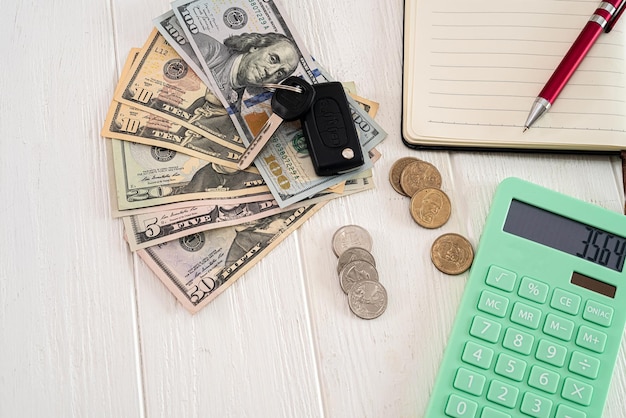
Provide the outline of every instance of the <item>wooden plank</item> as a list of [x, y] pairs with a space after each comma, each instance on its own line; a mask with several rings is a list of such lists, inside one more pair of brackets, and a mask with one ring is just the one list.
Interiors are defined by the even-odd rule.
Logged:
[[135, 302], [131, 259], [122, 238], [121, 225], [111, 220], [104, 140], [99, 133], [111, 97], [116, 68], [112, 59], [114, 34], [108, 2], [69, 0], [61, 6], [56, 2], [17, 2], [3, 5], [1, 49], [5, 52], [6, 70], [0, 80], [0, 122], [2, 138], [0, 176], [5, 224], [0, 240], [0, 377], [0, 416], [140, 416], [142, 405], [137, 376], [139, 369], [134, 321]]

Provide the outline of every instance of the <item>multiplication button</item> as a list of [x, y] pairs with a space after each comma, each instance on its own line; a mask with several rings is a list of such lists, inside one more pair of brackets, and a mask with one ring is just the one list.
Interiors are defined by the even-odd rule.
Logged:
[[592, 396], [593, 387], [587, 384], [572, 378], [566, 378], [563, 387], [561, 394], [563, 398], [579, 404], [586, 406], [590, 405]]

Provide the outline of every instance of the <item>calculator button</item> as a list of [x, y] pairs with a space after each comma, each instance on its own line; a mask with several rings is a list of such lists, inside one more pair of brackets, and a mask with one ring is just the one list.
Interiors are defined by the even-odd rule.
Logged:
[[482, 412], [480, 418], [511, 418], [511, 415], [495, 410], [489, 407], [485, 407]]
[[568, 368], [572, 372], [591, 379], [595, 379], [598, 375], [599, 370], [600, 366], [600, 360], [596, 358], [580, 352], [574, 351], [571, 358]]
[[470, 330], [470, 335], [474, 336], [483, 340], [494, 343], [499, 339], [501, 328], [501, 324], [490, 320], [481, 316], [476, 316], [473, 321]]
[[508, 299], [502, 296], [496, 294], [489, 291], [483, 291], [479, 300], [478, 309], [482, 311], [501, 318], [505, 317], [509, 301]]
[[580, 381], [570, 378], [566, 378], [563, 387], [561, 395], [564, 398], [573, 402], [586, 406], [590, 405], [592, 396], [593, 387]]
[[546, 340], [540, 340], [537, 349], [535, 356], [538, 360], [545, 362], [554, 366], [561, 367], [564, 365], [567, 352], [566, 347], [560, 345]]
[[569, 406], [562, 404], [557, 409], [556, 413], [555, 418], [587, 418], [587, 416], [584, 412], [574, 409]]
[[523, 376], [527, 366], [526, 362], [520, 359], [510, 356], [506, 354], [502, 353], [498, 357], [495, 368], [495, 373], [508, 378], [519, 382], [523, 380]]
[[538, 309], [519, 302], [516, 302], [513, 307], [511, 314], [511, 321], [520, 325], [533, 329], [538, 329], [541, 316], [541, 311]]
[[487, 276], [486, 283], [491, 286], [509, 292], [510, 292], [515, 288], [516, 274], [513, 272], [509, 271], [497, 266], [491, 266]]
[[527, 277], [523, 277], [518, 292], [519, 296], [532, 301], [539, 303], [543, 303], [546, 301], [549, 289], [549, 286], [546, 284], [531, 278]]
[[484, 376], [464, 368], [459, 368], [456, 375], [453, 385], [455, 388], [468, 393], [476, 396], [480, 396], [483, 392], [486, 380]]
[[455, 418], [475, 418], [478, 407], [477, 403], [464, 398], [453, 394], [449, 397], [448, 402], [446, 406], [445, 413], [449, 416]]
[[548, 418], [552, 409], [552, 401], [538, 395], [528, 392], [523, 397], [520, 409], [523, 413], [536, 418]]
[[586, 303], [583, 314], [583, 318], [589, 321], [599, 325], [607, 327], [611, 325], [613, 314], [613, 308], [592, 300], [590, 300]]
[[490, 401], [509, 408], [514, 408], [519, 394], [519, 390], [515, 387], [505, 383], [498, 380], [493, 380], [490, 385], [487, 395], [487, 399]]
[[466, 343], [466, 345], [462, 355], [462, 359], [464, 363], [470, 364], [483, 369], [488, 369], [491, 365], [494, 353], [495, 352], [491, 349], [483, 346], [470, 341]]
[[556, 315], [552, 314], [548, 314], [543, 329], [544, 333], [560, 339], [566, 341], [570, 341], [574, 330], [574, 322]]
[[605, 347], [607, 338], [607, 334], [585, 326], [581, 326], [578, 333], [576, 340], [576, 345], [600, 353], [604, 352]]
[[503, 346], [506, 348], [522, 354], [528, 355], [531, 351], [534, 338], [533, 336], [527, 333], [518, 330], [513, 328], [510, 328], [506, 331], [503, 342]]
[[561, 289], [557, 288], [554, 292], [550, 304], [550, 306], [556, 309], [574, 316], [578, 313], [581, 301], [581, 297]]
[[552, 394], [556, 393], [558, 385], [560, 379], [558, 374], [542, 367], [538, 366], [533, 366], [531, 370], [530, 375], [528, 381], [529, 386], [539, 389]]

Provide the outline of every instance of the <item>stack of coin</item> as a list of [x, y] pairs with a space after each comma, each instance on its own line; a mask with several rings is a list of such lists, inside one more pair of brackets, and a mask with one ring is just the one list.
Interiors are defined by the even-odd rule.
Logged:
[[[439, 171], [435, 166], [425, 161], [411, 157], [399, 158], [392, 166], [389, 175], [389, 180], [393, 189], [400, 194], [411, 198], [410, 207], [410, 213], [415, 222], [426, 228], [432, 229], [441, 227], [449, 220], [451, 213], [451, 202], [446, 193], [441, 190], [442, 179]], [[435, 240], [431, 249], [431, 259], [436, 267], [441, 271], [447, 274], [460, 274], [469, 268], [473, 260], [474, 253], [471, 245], [467, 239], [457, 234], [444, 234]]]
[[363, 319], [373, 319], [381, 315], [387, 307], [388, 299], [386, 289], [380, 283], [375, 260], [371, 252], [373, 242], [369, 233], [363, 228], [357, 225], [348, 225], [338, 229], [333, 236], [332, 243], [334, 253], [338, 258], [337, 268], [341, 289], [347, 294], [349, 307], [354, 314]]
[[421, 226], [430, 229], [439, 228], [447, 222], [451, 213], [451, 205], [450, 200], [446, 193], [441, 190], [442, 179], [440, 173], [436, 167], [428, 162], [411, 157], [405, 157], [396, 161], [390, 170], [389, 179], [392, 186], [397, 192], [411, 198], [410, 211], [412, 218]]

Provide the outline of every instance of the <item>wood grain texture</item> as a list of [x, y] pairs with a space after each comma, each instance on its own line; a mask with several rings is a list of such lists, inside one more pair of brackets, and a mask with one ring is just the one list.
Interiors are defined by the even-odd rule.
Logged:
[[[152, 19], [170, 8], [166, 0], [69, 0], [65, 2], [16, 2], [3, 4], [1, 46], [7, 60], [0, 81], [0, 176], [5, 224], [0, 239], [0, 417], [194, 417], [353, 418], [420, 417], [424, 412], [467, 276], [446, 276], [432, 266], [429, 251], [434, 238], [445, 232], [462, 233], [476, 246], [497, 184], [507, 176], [519, 176], [618, 212], [624, 208], [620, 159], [597, 156], [427, 151], [409, 150], [400, 140], [403, 1], [361, 0], [283, 0], [284, 5], [312, 54], [338, 81], [355, 81], [359, 94], [381, 104], [376, 120], [389, 134], [378, 148], [383, 155], [374, 170], [375, 190], [332, 201], [200, 313], [190, 316], [138, 257], [131, 255], [122, 238], [122, 223], [111, 216], [105, 140], [98, 135], [129, 48], [142, 46], [152, 27]], [[360, 224], [372, 234], [380, 279], [389, 293], [389, 308], [379, 319], [360, 321], [350, 311], [338, 281], [330, 237], [345, 224]], [[451, 198], [453, 211], [450, 221], [437, 231], [420, 228], [410, 217], [408, 198], [398, 195], [388, 183], [388, 172], [396, 158], [412, 156], [432, 162], [443, 174], [442, 188]], [[626, 418], [621, 397], [626, 391], [626, 341], [622, 346], [604, 417]]]

